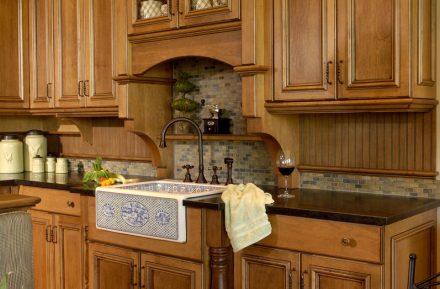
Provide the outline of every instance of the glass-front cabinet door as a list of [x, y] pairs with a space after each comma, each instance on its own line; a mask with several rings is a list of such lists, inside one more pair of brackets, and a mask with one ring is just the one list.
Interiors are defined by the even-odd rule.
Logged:
[[240, 0], [127, 0], [131, 17], [129, 17], [129, 34], [138, 34], [177, 29], [181, 27], [198, 26], [213, 23], [218, 23], [240, 19]]

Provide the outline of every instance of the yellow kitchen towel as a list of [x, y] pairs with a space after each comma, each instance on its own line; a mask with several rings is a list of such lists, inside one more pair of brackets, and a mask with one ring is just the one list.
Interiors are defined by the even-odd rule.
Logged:
[[227, 186], [221, 197], [225, 205], [225, 225], [234, 253], [270, 235], [271, 231], [271, 226], [268, 220], [268, 217], [265, 211], [265, 204], [269, 204], [275, 202], [270, 194], [264, 192], [254, 184], [250, 183], [246, 184], [234, 185], [231, 184]]

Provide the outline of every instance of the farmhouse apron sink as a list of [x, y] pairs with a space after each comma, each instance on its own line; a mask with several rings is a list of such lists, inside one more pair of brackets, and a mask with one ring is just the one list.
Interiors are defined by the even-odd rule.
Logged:
[[98, 187], [95, 192], [96, 200], [96, 226], [99, 229], [133, 235], [178, 242], [186, 242], [186, 212], [182, 201], [187, 198], [202, 196], [221, 193], [226, 187], [219, 185], [197, 184], [165, 180], [163, 181], [153, 181], [104, 187]]

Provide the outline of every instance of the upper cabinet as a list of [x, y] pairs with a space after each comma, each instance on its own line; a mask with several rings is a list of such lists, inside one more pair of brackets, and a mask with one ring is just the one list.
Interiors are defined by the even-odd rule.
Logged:
[[195, 26], [213, 23], [217, 23], [239, 19], [240, 17], [240, 0], [148, 0], [144, 1], [134, 0], [127, 0], [129, 15], [128, 19], [129, 23], [129, 34], [140, 34], [175, 29], [184, 27]]
[[115, 93], [115, 83], [113, 79], [121, 65], [116, 60], [116, 47], [118, 39], [118, 29], [124, 29], [117, 26], [118, 21], [116, 15], [125, 11], [116, 12], [117, 8], [126, 2], [122, 0], [111, 1], [103, 0], [29, 0], [31, 10], [30, 17], [31, 95], [31, 108], [73, 108], [96, 107], [117, 107], [117, 100]]
[[0, 44], [0, 61], [1, 65], [0, 74], [0, 108], [25, 108], [29, 107], [29, 86], [28, 43], [27, 39], [28, 25], [28, 14], [29, 10], [27, 0], [2, 0], [0, 3], [0, 34], [2, 38]]
[[433, 107], [436, 103], [435, 64], [436, 0], [363, 0], [359, 1], [347, 0], [312, 0], [308, 1], [296, 0], [274, 0], [273, 37], [274, 45], [273, 58], [274, 68], [273, 73], [274, 87], [273, 96], [266, 100], [266, 107], [270, 112], [281, 113], [330, 110], [328, 111], [387, 110], [403, 109], [414, 110], [425, 110]]

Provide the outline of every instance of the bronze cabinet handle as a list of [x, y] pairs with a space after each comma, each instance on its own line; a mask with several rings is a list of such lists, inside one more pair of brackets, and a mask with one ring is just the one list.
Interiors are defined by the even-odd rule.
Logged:
[[337, 65], [337, 79], [338, 83], [342, 85], [343, 84], [345, 83], [341, 80], [341, 70], [342, 70], [341, 68], [343, 64], [343, 62], [341, 59]]
[[89, 95], [89, 80], [85, 80], [83, 83], [83, 92], [84, 96], [88, 97]]
[[48, 99], [52, 98], [50, 94], [50, 86], [53, 84], [51, 83], [47, 83], [46, 88], [46, 96]]
[[354, 239], [346, 238], [345, 237], [341, 239], [341, 245], [346, 246], [355, 247], [356, 245], [356, 241]]
[[69, 200], [68, 202], [67, 200], [67, 206], [71, 208], [74, 208], [75, 207], [75, 203], [74, 202]]
[[138, 285], [137, 282], [137, 277], [136, 279], [137, 273], [137, 266], [136, 264], [132, 264], [131, 268], [132, 274], [131, 279], [132, 277], [131, 283], [133, 288]]
[[51, 231], [51, 242], [56, 243], [57, 243], [57, 226], [54, 226]]
[[83, 93], [83, 82], [82, 80], [78, 82], [78, 95], [80, 96], [84, 96]]
[[332, 81], [330, 81], [330, 65], [334, 64], [333, 63], [332, 61], [328, 61], [326, 64], [326, 68], [325, 72], [326, 80], [327, 84], [332, 85]]
[[51, 242], [51, 239], [52, 233], [49, 234], [49, 230], [51, 230], [51, 226], [49, 224], [47, 227], [46, 225], [46, 230], [45, 234], [46, 240], [47, 242]]

